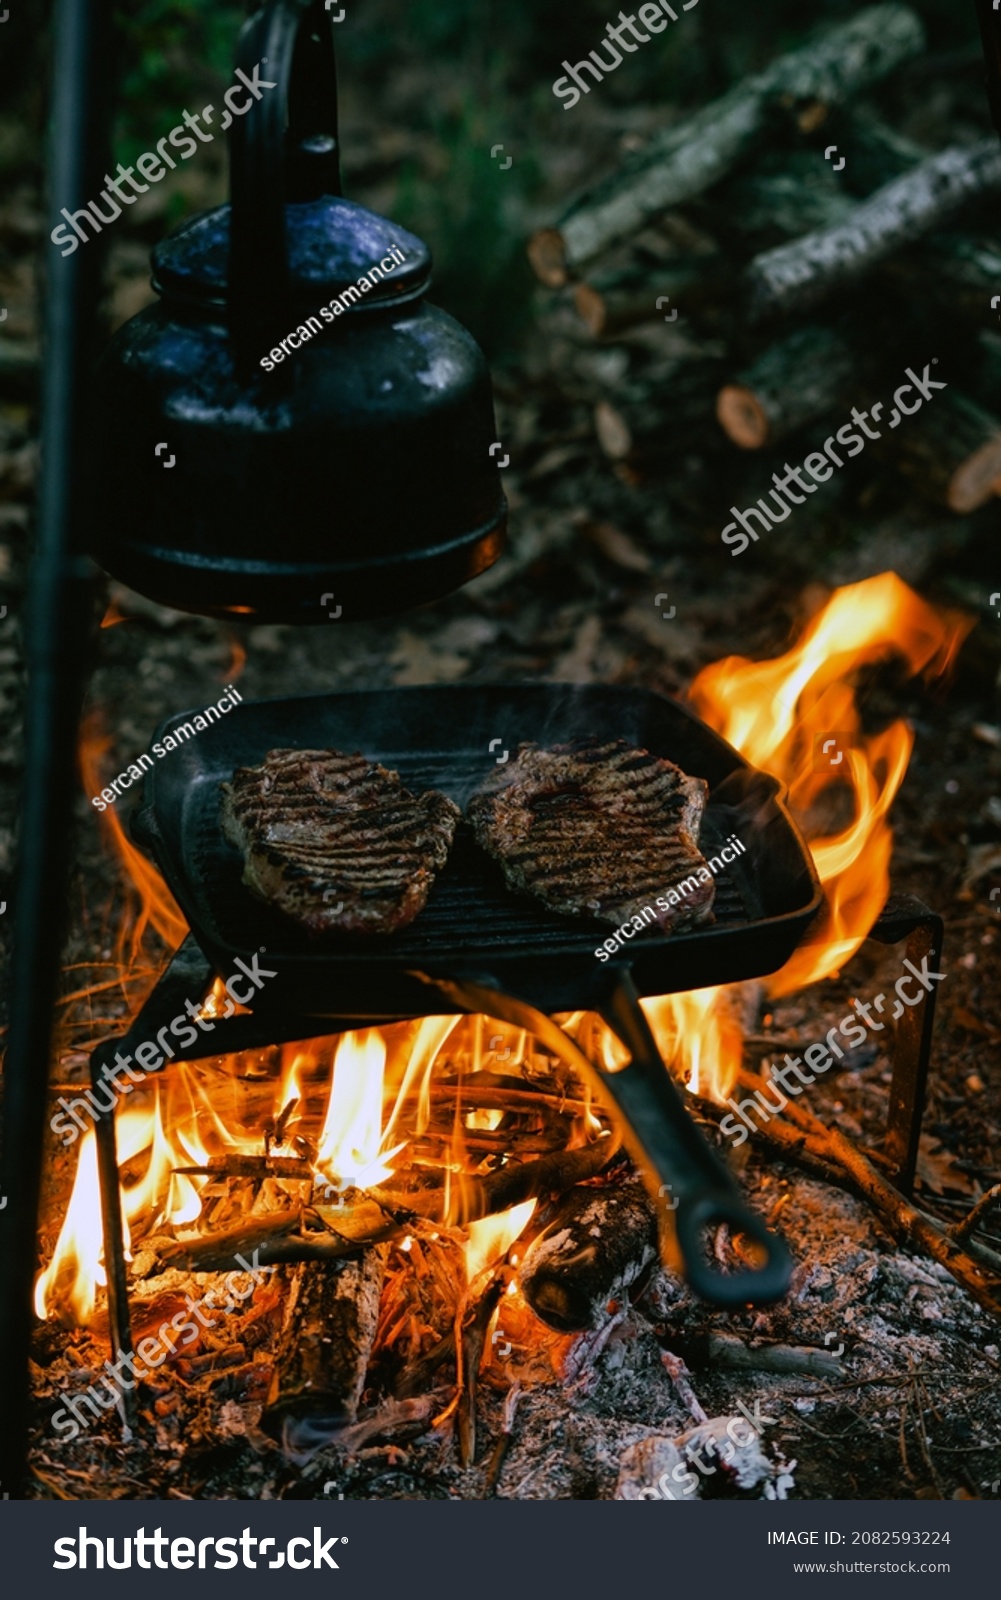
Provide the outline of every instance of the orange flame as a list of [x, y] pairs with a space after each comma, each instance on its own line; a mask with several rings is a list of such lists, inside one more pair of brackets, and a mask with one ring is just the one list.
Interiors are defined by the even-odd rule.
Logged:
[[514, 1206], [504, 1212], [469, 1223], [465, 1256], [467, 1281], [471, 1286], [478, 1277], [502, 1259], [524, 1230], [536, 1208], [537, 1201], [533, 1198]]
[[[865, 938], [887, 897], [892, 838], [887, 815], [907, 768], [914, 735], [902, 720], [877, 735], [863, 736], [851, 678], [864, 665], [902, 657], [910, 675], [940, 676], [948, 670], [973, 622], [966, 618], [935, 612], [892, 572], [837, 590], [791, 651], [778, 659], [756, 663], [733, 656], [702, 670], [689, 692], [696, 711], [754, 765], [776, 776], [788, 788], [790, 805], [804, 827], [828, 904], [823, 927], [768, 985], [775, 996], [837, 973]], [[827, 834], [809, 818], [820, 797], [841, 784], [850, 791], [852, 817], [843, 828]], [[840, 741], [828, 756], [822, 746], [833, 737]]]
[[[696, 710], [753, 764], [780, 779], [809, 844], [827, 900], [821, 928], [767, 984], [775, 996], [836, 973], [864, 940], [887, 895], [892, 842], [888, 812], [905, 774], [914, 737], [902, 720], [873, 735], [862, 732], [852, 681], [861, 667], [901, 656], [911, 674], [940, 675], [951, 665], [971, 622], [933, 610], [891, 573], [835, 592], [786, 655], [759, 663], [732, 656], [702, 671], [691, 688]], [[177, 1173], [177, 1167], [207, 1165], [214, 1153], [263, 1154], [263, 1130], [286, 1116], [271, 1149], [301, 1158], [307, 1182], [317, 1173], [341, 1188], [385, 1182], [412, 1129], [420, 1138], [433, 1120], [432, 1073], [441, 1062], [452, 1078], [483, 1069], [514, 1071], [531, 1058], [532, 1039], [491, 1019], [452, 1016], [398, 1025], [215, 1060], [209, 1068], [175, 1064], [155, 1083], [144, 1107], [130, 1102], [117, 1113], [119, 1159], [135, 1166], [148, 1151], [144, 1174], [121, 1184], [126, 1229], [147, 1231], [161, 1220], [189, 1226], [199, 1218], [208, 1175]], [[726, 1098], [741, 1059], [740, 988], [730, 985], [643, 1002], [665, 1058], [694, 1092]], [[37, 1281], [37, 1313], [90, 1319], [104, 1278], [95, 1142], [90, 1132], [82, 1140], [73, 1192], [52, 1261]], [[124, 987], [150, 930], [173, 949], [188, 931], [160, 876], [127, 839], [113, 806], [101, 816], [138, 896], [138, 908], [120, 921]], [[527, 1224], [536, 1204], [531, 1200], [501, 1216], [470, 1224], [466, 1263], [470, 1285], [504, 1257]], [[450, 1206], [480, 1158], [466, 1151], [465, 1134], [498, 1125], [492, 1110], [459, 1113], [458, 1094], [450, 1146], [438, 1160]], [[563, 1022], [587, 1054], [613, 1072], [625, 1063], [621, 1045], [595, 1016], [576, 1012]], [[91, 723], [80, 755], [88, 794], [100, 790], [99, 764], [110, 743]], [[217, 983], [201, 1008], [204, 1017], [217, 1016], [228, 999]], [[247, 1085], [256, 1085], [256, 1110], [244, 1127], [241, 1104]], [[839, 737], [841, 762], [823, 761], [823, 742]], [[222, 1116], [224, 1084], [234, 1099]], [[327, 1093], [323, 1112], [311, 1101]]]
[[[786, 786], [790, 805], [806, 837], [826, 898], [821, 924], [766, 986], [775, 997], [836, 974], [864, 941], [889, 892], [892, 834], [887, 814], [905, 774], [913, 742], [912, 730], [901, 720], [872, 736], [862, 733], [852, 680], [862, 666], [901, 657], [911, 675], [940, 676], [949, 669], [972, 623], [968, 618], [935, 612], [892, 572], [837, 590], [810, 623], [796, 646], [779, 658], [757, 662], [732, 656], [704, 668], [692, 685], [689, 696], [697, 713], [755, 766], [774, 775]], [[742, 1031], [733, 1010], [732, 991], [716, 989], [644, 1002], [664, 1054], [693, 1090], [726, 1098], [740, 1063]], [[849, 819], [834, 827], [831, 819], [839, 802]]]
[[337, 1187], [366, 1187], [384, 1181], [392, 1172], [387, 1162], [403, 1148], [402, 1143], [389, 1151], [383, 1151], [382, 1126], [384, 1075], [387, 1051], [384, 1037], [375, 1029], [343, 1035], [337, 1049], [330, 1094], [316, 1163]]
[[[148, 924], [152, 926], [168, 948], [174, 951], [188, 934], [188, 927], [159, 873], [127, 838], [114, 806], [110, 805], [101, 815], [101, 822], [109, 830], [115, 851], [125, 867], [128, 878], [139, 894], [139, 910], [132, 919], [122, 918], [120, 925], [123, 948], [119, 952], [119, 959], [127, 963], [136, 961]], [[105, 784], [100, 771], [102, 761], [111, 747], [111, 738], [103, 730], [97, 716], [88, 718], [83, 731], [79, 755], [84, 788], [88, 798], [99, 793]], [[127, 958], [123, 947], [126, 937], [131, 941]]]

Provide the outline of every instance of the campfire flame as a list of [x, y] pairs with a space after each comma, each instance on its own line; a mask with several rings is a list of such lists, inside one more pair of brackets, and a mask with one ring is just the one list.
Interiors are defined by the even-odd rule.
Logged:
[[[118, 919], [116, 958], [127, 969], [137, 964], [148, 927], [152, 927], [167, 948], [173, 952], [188, 934], [188, 927], [161, 876], [148, 860], [129, 840], [114, 806], [110, 805], [101, 816], [102, 823], [109, 829], [114, 849], [125, 870], [125, 882], [135, 890], [139, 903]], [[96, 714], [87, 719], [84, 726], [79, 755], [84, 790], [88, 797], [100, 793], [106, 782], [102, 774], [104, 760], [113, 743]]]
[[365, 1188], [384, 1181], [392, 1172], [388, 1163], [402, 1150], [406, 1140], [383, 1153], [382, 1129], [386, 1051], [385, 1040], [377, 1029], [343, 1035], [337, 1049], [332, 1082], [316, 1164], [339, 1190], [351, 1186]]
[[[810, 847], [826, 899], [821, 928], [766, 985], [775, 997], [837, 973], [865, 938], [887, 895], [892, 839], [888, 813], [906, 770], [914, 736], [902, 720], [877, 733], [862, 732], [854, 681], [862, 668], [899, 657], [911, 676], [945, 674], [971, 624], [967, 619], [936, 612], [891, 573], [836, 591], [785, 656], [758, 662], [732, 656], [703, 670], [690, 688], [693, 708], [751, 763], [779, 778]], [[274, 1131], [270, 1154], [302, 1158], [304, 1178], [339, 1190], [377, 1186], [391, 1178], [399, 1155], [432, 1124], [434, 1073], [447, 1063], [450, 1074], [501, 1070], [520, 1077], [534, 1044], [523, 1032], [481, 1017], [434, 1017], [282, 1047], [280, 1073], [268, 1077], [264, 1051], [172, 1067], [122, 1104], [115, 1119], [127, 1239], [165, 1222], [183, 1230], [199, 1221], [209, 1174], [182, 1174], [176, 1168], [206, 1165], [221, 1154], [262, 1155], [261, 1097], [274, 1096], [265, 1120]], [[730, 1091], [741, 1057], [740, 989], [731, 985], [643, 1001], [666, 1063], [694, 1092], [723, 1099]], [[86, 1323], [92, 1318], [104, 1276], [95, 1139], [91, 1131], [81, 1139], [73, 1191], [51, 1261], [36, 1283], [36, 1313]], [[119, 982], [130, 1007], [154, 981], [163, 953], [149, 948], [152, 934], [173, 951], [189, 931], [158, 873], [127, 839], [113, 806], [101, 815], [135, 894], [118, 923]], [[452, 1204], [459, 1207], [464, 1179], [479, 1163], [472, 1135], [499, 1127], [495, 1110], [462, 1111], [457, 1097], [450, 1142], [433, 1158]], [[506, 1255], [532, 1218], [534, 1200], [469, 1226], [465, 1268], [470, 1286]], [[594, 1061], [614, 1072], [627, 1060], [621, 1045], [597, 1017], [577, 1012], [562, 1022]], [[80, 759], [88, 797], [102, 788], [101, 767], [110, 742], [93, 721], [85, 731]], [[201, 1011], [215, 1017], [231, 1004], [217, 982]], [[256, 1086], [258, 1113], [245, 1127], [240, 1110], [248, 1088]], [[834, 737], [842, 760], [824, 759], [823, 742]], [[82, 995], [115, 987], [105, 979]], [[593, 1132], [598, 1122], [588, 1114], [583, 1125]]]
[[[889, 894], [892, 833], [887, 814], [906, 772], [913, 743], [912, 730], [900, 719], [878, 734], [863, 734], [852, 680], [863, 666], [901, 658], [910, 676], [940, 677], [949, 670], [972, 623], [969, 618], [936, 612], [892, 572], [837, 590], [806, 629], [798, 644], [783, 657], [758, 663], [731, 656], [700, 672], [689, 693], [694, 709], [755, 766], [776, 776], [788, 789], [790, 805], [807, 837], [826, 900], [824, 925], [768, 984], [775, 997], [837, 973], [863, 942]], [[836, 789], [848, 792], [851, 818], [842, 828], [828, 831], [820, 817], [822, 799]], [[838, 739], [837, 747], [824, 752], [824, 741]]]
[[469, 1223], [465, 1259], [467, 1282], [472, 1286], [480, 1276], [504, 1258], [524, 1230], [536, 1209], [537, 1201], [533, 1198], [497, 1215]]
[[[787, 788], [789, 804], [807, 840], [826, 898], [821, 922], [780, 971], [767, 980], [768, 994], [777, 997], [838, 973], [862, 943], [883, 907], [889, 890], [892, 832], [887, 814], [906, 772], [914, 736], [902, 719], [877, 734], [863, 734], [853, 681], [862, 667], [901, 658], [910, 676], [936, 677], [948, 672], [972, 623], [969, 618], [935, 611], [892, 572], [837, 590], [808, 625], [798, 643], [782, 657], [756, 662], [733, 655], [703, 669], [688, 693], [695, 711], [756, 767], [775, 776]], [[728, 990], [718, 989], [644, 1002], [659, 1044], [692, 1091], [726, 1099], [740, 1064], [741, 1028], [729, 1011]], [[831, 826], [839, 802], [848, 820]]]

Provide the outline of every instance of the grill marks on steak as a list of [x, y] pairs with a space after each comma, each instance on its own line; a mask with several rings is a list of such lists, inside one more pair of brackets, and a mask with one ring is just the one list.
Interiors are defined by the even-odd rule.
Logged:
[[703, 780], [685, 775], [676, 765], [620, 740], [604, 741], [590, 738], [550, 747], [522, 744], [515, 760], [494, 775], [471, 801], [467, 813], [480, 845], [500, 862], [509, 886], [532, 895], [552, 910], [569, 915], [589, 914], [618, 926], [650, 905], [665, 933], [711, 921], [715, 881], [697, 881], [666, 911], [656, 906], [656, 899], [707, 867], [696, 843], [709, 789]]
[[231, 782], [221, 784], [223, 833], [244, 855], [243, 881], [253, 891], [314, 935], [333, 928], [352, 933], [389, 934], [409, 924], [423, 909], [438, 870], [445, 864], [460, 814], [453, 802], [434, 789], [415, 795], [405, 788], [398, 774], [355, 754], [338, 751], [275, 749], [257, 767], [237, 769]]

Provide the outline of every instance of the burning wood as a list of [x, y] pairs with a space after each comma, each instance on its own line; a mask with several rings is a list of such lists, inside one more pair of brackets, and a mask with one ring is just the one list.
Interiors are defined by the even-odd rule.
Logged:
[[[364, 1032], [227, 1061], [225, 1070], [177, 1068], [158, 1084], [144, 1115], [130, 1110], [119, 1123], [124, 1209], [147, 1276], [156, 1266], [195, 1271], [231, 1268], [234, 1256], [295, 1267], [273, 1370], [244, 1334], [186, 1367], [189, 1382], [206, 1384], [221, 1365], [238, 1396], [271, 1374], [264, 1423], [285, 1434], [296, 1457], [330, 1442], [347, 1454], [454, 1419], [459, 1463], [473, 1465], [485, 1424], [487, 1387], [509, 1392], [504, 1430], [482, 1450], [488, 1493], [510, 1446], [515, 1398], [553, 1372], [596, 1384], [603, 1352], [626, 1316], [628, 1291], [656, 1262], [655, 1214], [580, 1080], [591, 1062], [622, 1066], [622, 1051], [597, 1015], [545, 1022], [534, 1046], [526, 1042], [527, 1011], [503, 1012], [520, 1064], [509, 1073], [484, 1070], [487, 1003], [475, 985], [454, 985], [450, 997], [485, 1015]], [[775, 662], [723, 661], [699, 677], [694, 692], [703, 715], [792, 791], [792, 803], [820, 829], [812, 848], [830, 903], [822, 935], [768, 984], [778, 994], [835, 971], [860, 944], [880, 907], [889, 853], [887, 813], [910, 749], [900, 724], [871, 739], [862, 733], [845, 679], [858, 665], [899, 651], [912, 671], [943, 669], [956, 648], [962, 625], [939, 616], [887, 578], [836, 595], [786, 656]], [[766, 992], [759, 985], [710, 989], [644, 1003], [666, 1056], [694, 1090], [726, 1094], [739, 1070], [742, 1031], [757, 1025], [743, 1002]], [[713, 1333], [704, 1353], [714, 1367], [838, 1379], [845, 1370], [826, 1350]], [[848, 1184], [842, 1153], [814, 1129], [788, 1122], [780, 1146]], [[69, 1270], [90, 1270], [99, 1296], [99, 1245], [65, 1254], [45, 1282], [50, 1305], [64, 1296]], [[837, 780], [819, 772], [811, 758], [817, 734], [834, 724], [851, 739]], [[535, 1227], [510, 1298], [504, 1227]], [[949, 1248], [990, 1277], [981, 1242], [954, 1239]], [[73, 1217], [83, 1216], [90, 1157], [84, 1139]], [[835, 780], [848, 800], [842, 823], [829, 799]], [[546, 1330], [586, 1330], [571, 1349]], [[505, 1344], [499, 1357], [490, 1334], [497, 1311]], [[888, 1186], [871, 1167], [877, 1210]], [[530, 1224], [509, 1213], [538, 1199]], [[467, 1232], [474, 1255], [464, 1277], [461, 1258]], [[533, 1142], [553, 1143], [539, 1159], [527, 1159]], [[367, 1384], [372, 1413], [358, 1409]]]
[[504, 1289], [504, 1279], [501, 1273], [495, 1273], [486, 1289], [472, 1308], [463, 1316], [460, 1330], [456, 1336], [458, 1401], [457, 1414], [457, 1430], [460, 1464], [469, 1467], [475, 1459], [476, 1437], [476, 1401], [478, 1374], [483, 1355], [487, 1331]]
[[518, 1285], [526, 1301], [539, 1318], [560, 1333], [598, 1328], [606, 1319], [609, 1302], [623, 1300], [628, 1289], [657, 1258], [658, 1221], [643, 1184], [632, 1182], [620, 1186], [601, 1188], [577, 1187], [560, 1203], [545, 1228], [528, 1247], [519, 1270]]
[[297, 1422], [304, 1419], [337, 1427], [355, 1421], [377, 1323], [387, 1248], [373, 1246], [354, 1259], [339, 1264], [307, 1263], [296, 1268], [286, 1303], [284, 1328], [264, 1415], [264, 1425], [269, 1431], [286, 1433], [294, 1447]]

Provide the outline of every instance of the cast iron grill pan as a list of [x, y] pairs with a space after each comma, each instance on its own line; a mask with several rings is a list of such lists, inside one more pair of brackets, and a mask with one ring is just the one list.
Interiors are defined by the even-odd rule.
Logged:
[[[728, 1171], [697, 1131], [658, 1052], [637, 999], [757, 977], [780, 968], [799, 943], [823, 899], [808, 852], [789, 815], [775, 780], [750, 768], [734, 750], [683, 707], [647, 690], [599, 686], [478, 686], [412, 688], [245, 703], [167, 755], [148, 772], [132, 832], [150, 850], [206, 956], [224, 977], [238, 958], [264, 954], [260, 965], [277, 974], [259, 991], [255, 1012], [278, 1006], [312, 1017], [387, 1020], [456, 1011], [481, 1011], [540, 1033], [555, 1026], [545, 1014], [586, 1008], [599, 1010], [630, 1051], [630, 1065], [600, 1079], [621, 1110], [630, 1148], [669, 1207], [692, 1289], [716, 1304], [766, 1303], [784, 1294], [792, 1267], [786, 1249], [744, 1202]], [[419, 918], [387, 938], [332, 934], [313, 940], [243, 887], [241, 856], [222, 836], [219, 784], [277, 747], [354, 749], [398, 772], [409, 789], [437, 787], [463, 807], [507, 750], [512, 759], [520, 742], [557, 743], [577, 737], [624, 738], [708, 781], [710, 791], [699, 844], [707, 859], [736, 831], [747, 851], [716, 877], [715, 924], [685, 934], [637, 936], [623, 953], [602, 964], [593, 953], [612, 930], [595, 919], [560, 917], [507, 887], [498, 866], [477, 847], [465, 824]], [[764, 1265], [728, 1275], [705, 1253], [704, 1231], [719, 1221], [757, 1241]], [[156, 730], [160, 739], [190, 718], [182, 713]]]
[[[809, 855], [769, 777], [751, 770], [737, 753], [682, 706], [648, 691], [629, 688], [545, 686], [432, 687], [245, 703], [159, 761], [145, 777], [143, 807], [133, 820], [133, 834], [151, 851], [204, 953], [220, 971], [265, 946], [270, 969], [280, 971], [282, 1002], [314, 1015], [389, 1018], [424, 1014], [428, 995], [411, 970], [447, 977], [489, 974], [537, 1007], [552, 1013], [590, 1004], [603, 994], [607, 968], [593, 953], [613, 929], [595, 919], [562, 917], [506, 887], [500, 868], [477, 845], [464, 822], [422, 914], [410, 926], [387, 938], [331, 934], [314, 940], [254, 896], [241, 882], [241, 855], [221, 834], [219, 785], [239, 766], [253, 766], [275, 747], [354, 749], [398, 772], [409, 789], [439, 788], [464, 808], [507, 749], [512, 760], [520, 742], [556, 743], [578, 736], [627, 739], [707, 780], [711, 789], [699, 846], [707, 859], [736, 830], [748, 851], [716, 877], [715, 924], [689, 933], [636, 937], [626, 958], [641, 996], [670, 993], [763, 975], [780, 967], [799, 943], [821, 900]], [[159, 739], [189, 718], [182, 713], [157, 729]]]

